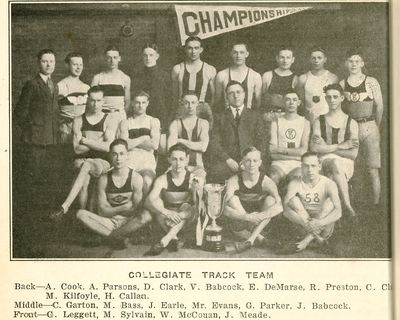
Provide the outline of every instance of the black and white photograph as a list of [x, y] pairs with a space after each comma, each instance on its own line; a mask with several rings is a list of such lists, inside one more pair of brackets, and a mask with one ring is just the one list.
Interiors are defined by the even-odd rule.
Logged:
[[392, 257], [391, 234], [391, 139], [389, 2], [233, 2], [228, 1], [190, 2], [85, 2], [9, 1], [9, 17], [10, 201], [10, 260], [286, 260], [387, 259]]

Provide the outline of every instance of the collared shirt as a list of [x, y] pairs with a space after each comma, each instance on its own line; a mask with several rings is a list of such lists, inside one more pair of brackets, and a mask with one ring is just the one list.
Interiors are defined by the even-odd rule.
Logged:
[[49, 75], [45, 75], [41, 73], [39, 73], [39, 74], [43, 81], [47, 84], [48, 80], [50, 77]]
[[236, 118], [237, 110], [239, 111], [239, 117], [240, 117], [242, 112], [244, 108], [244, 105], [241, 106], [237, 108], [235, 108], [231, 106], [228, 108], [230, 108], [234, 118]]

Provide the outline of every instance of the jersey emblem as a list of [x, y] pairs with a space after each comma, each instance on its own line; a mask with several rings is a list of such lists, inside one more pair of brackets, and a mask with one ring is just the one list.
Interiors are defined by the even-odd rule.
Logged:
[[292, 128], [288, 128], [285, 133], [286, 138], [292, 140], [296, 137], [296, 130]]
[[120, 204], [124, 202], [127, 202], [125, 201], [129, 198], [128, 197], [120, 195], [118, 195], [111, 200], [115, 203], [116, 203]]
[[320, 96], [313, 96], [312, 99], [313, 102], [316, 103], [320, 102]]
[[350, 100], [353, 102], [358, 102], [360, 100], [360, 96], [358, 92], [352, 92], [350, 95]]

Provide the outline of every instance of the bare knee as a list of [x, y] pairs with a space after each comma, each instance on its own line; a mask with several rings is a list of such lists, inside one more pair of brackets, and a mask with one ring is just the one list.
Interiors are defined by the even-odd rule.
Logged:
[[271, 196], [267, 196], [264, 201], [264, 206], [266, 206], [268, 208], [274, 205], [276, 202], [275, 198]]
[[269, 177], [273, 180], [276, 185], [278, 185], [281, 179], [281, 175], [275, 170], [272, 168], [269, 174]]
[[86, 220], [87, 214], [88, 211], [83, 209], [79, 209], [76, 214], [76, 218], [79, 220], [83, 221]]
[[342, 173], [342, 170], [340, 168], [340, 164], [338, 160], [336, 159], [332, 159], [332, 160], [329, 167], [330, 167], [330, 171], [332, 175], [338, 175]]
[[151, 222], [152, 221], [152, 217], [150, 213], [148, 212], [150, 211], [145, 210], [144, 209], [140, 215], [140, 221], [142, 224], [146, 224]]
[[293, 197], [289, 200], [288, 205], [292, 208], [294, 208], [298, 206], [299, 204], [299, 202], [301, 202], [299, 198], [297, 197], [299, 196], [295, 196]]

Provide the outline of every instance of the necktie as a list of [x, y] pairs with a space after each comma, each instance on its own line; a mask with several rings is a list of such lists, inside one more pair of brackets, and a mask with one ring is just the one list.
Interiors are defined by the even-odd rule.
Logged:
[[47, 81], [47, 85], [50, 91], [51, 95], [53, 95], [54, 91], [54, 85], [50, 77], [49, 77]]
[[240, 116], [239, 109], [236, 109], [235, 121], [237, 126], [239, 125], [240, 120]]

